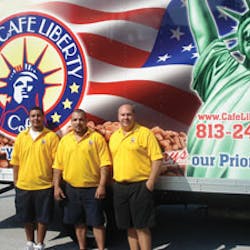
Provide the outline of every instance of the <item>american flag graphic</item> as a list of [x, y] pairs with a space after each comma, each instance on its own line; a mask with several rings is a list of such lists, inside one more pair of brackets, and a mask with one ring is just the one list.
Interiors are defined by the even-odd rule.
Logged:
[[[44, 11], [61, 19], [76, 34], [84, 48], [87, 57], [88, 73], [88, 88], [80, 107], [87, 111], [91, 118], [97, 122], [110, 121], [116, 121], [117, 108], [122, 104], [128, 102], [136, 105], [137, 118], [139, 122], [150, 127], [159, 126], [165, 129], [171, 129], [181, 131], [187, 131], [190, 124], [201, 103], [200, 99], [190, 88], [193, 66], [198, 56], [194, 41], [189, 28], [187, 16], [187, 0], [74, 0], [46, 1], [37, 0], [32, 2], [37, 10]], [[234, 22], [217, 10], [215, 6], [227, 6], [234, 9], [243, 11], [244, 5], [235, 0], [229, 1], [222, 1], [215, 0], [209, 1], [216, 20], [222, 29], [221, 33], [227, 33], [233, 29]]]

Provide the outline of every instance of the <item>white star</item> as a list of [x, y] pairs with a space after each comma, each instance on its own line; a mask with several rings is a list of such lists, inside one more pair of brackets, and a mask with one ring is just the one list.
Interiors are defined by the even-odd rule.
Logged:
[[176, 27], [178, 28], [175, 30], [171, 29], [172, 34], [171, 38], [176, 38], [177, 41], [179, 41], [181, 36], [185, 34], [184, 33], [180, 31], [180, 27]]
[[195, 47], [191, 44], [190, 44], [186, 46], [181, 47], [183, 48], [182, 52], [186, 51], [190, 51]]
[[236, 26], [232, 26], [232, 32], [236, 32], [238, 27]]
[[199, 56], [198, 52], [194, 53], [192, 53], [192, 58], [198, 58]]
[[170, 54], [169, 56], [167, 52], [166, 54], [162, 56], [158, 56], [158, 58], [157, 62], [164, 62], [168, 59], [171, 58]]
[[226, 20], [228, 19], [228, 17], [220, 8], [219, 10], [220, 14], [219, 14], [218, 18], [222, 18]]
[[245, 7], [244, 1], [241, 5], [241, 9], [246, 10], [246, 5]]
[[187, 5], [187, 0], [181, 0], [182, 4], [181, 7], [186, 7]]

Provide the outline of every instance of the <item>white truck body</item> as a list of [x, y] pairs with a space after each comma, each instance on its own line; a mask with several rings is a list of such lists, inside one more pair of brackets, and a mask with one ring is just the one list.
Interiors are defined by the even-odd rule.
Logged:
[[[9, 164], [13, 144], [18, 133], [29, 126], [27, 110], [36, 105], [43, 107], [47, 120], [47, 125], [60, 135], [66, 133], [69, 123], [70, 115], [75, 108], [83, 108], [96, 126], [107, 121], [116, 122], [116, 112], [119, 105], [129, 102], [135, 105], [139, 122], [152, 129], [158, 127], [166, 134], [170, 131], [184, 134], [189, 140], [189, 129], [193, 119], [199, 112], [202, 101], [191, 87], [193, 70], [197, 62], [198, 54], [195, 42], [190, 31], [187, 15], [187, 1], [171, 0], [96, 0], [26, 1], [16, 0], [8, 1], [0, 0], [0, 135], [0, 181], [12, 182], [12, 170]], [[190, 163], [186, 144], [178, 148], [168, 141], [168, 146], [160, 144], [166, 153], [186, 151], [187, 155], [173, 163], [165, 162], [165, 171], [159, 178], [155, 189], [162, 191], [168, 191], [225, 194], [241, 194], [248, 195], [250, 191], [250, 180], [242, 178], [213, 178], [186, 176], [186, 168]], [[229, 33], [235, 22], [218, 11], [217, 7], [225, 4], [232, 9], [240, 12], [238, 0], [216, 1], [216, 6], [210, 6], [221, 34]], [[175, 168], [179, 168], [180, 164], [182, 172], [171, 171]]]

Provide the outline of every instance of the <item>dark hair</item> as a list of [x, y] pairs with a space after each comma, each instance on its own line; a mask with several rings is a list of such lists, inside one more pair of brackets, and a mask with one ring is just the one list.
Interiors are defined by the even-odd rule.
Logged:
[[38, 106], [36, 106], [32, 107], [29, 111], [29, 115], [31, 112], [31, 111], [36, 110], [40, 111], [42, 114], [43, 116], [44, 114], [44, 112], [42, 108]]
[[75, 111], [74, 109], [72, 113], [80, 113], [83, 114], [86, 118], [86, 112], [82, 109], [75, 109]]

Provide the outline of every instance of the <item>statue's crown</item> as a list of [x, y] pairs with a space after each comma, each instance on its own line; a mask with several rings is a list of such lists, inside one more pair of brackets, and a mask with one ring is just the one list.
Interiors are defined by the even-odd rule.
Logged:
[[[239, 39], [239, 38], [241, 35], [242, 27], [244, 27], [246, 22], [244, 21], [249, 20], [250, 23], [250, 0], [243, 0], [245, 3], [247, 7], [247, 11], [246, 9], [245, 13], [240, 13], [232, 10], [226, 7], [218, 7], [219, 11], [223, 12], [225, 14], [233, 19], [238, 23], [238, 27], [236, 31], [234, 32], [232, 32], [224, 36], [223, 35], [223, 40], [234, 40]], [[240, 42], [230, 49], [230, 51], [241, 51], [241, 45], [242, 47], [241, 41], [237, 41]]]
[[10, 75], [10, 79], [13, 79], [16, 75], [25, 74], [25, 72], [29, 72], [35, 74], [36, 74], [36, 70], [32, 67], [34, 66], [28, 63], [24, 63], [24, 65], [18, 65], [14, 67]]

